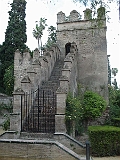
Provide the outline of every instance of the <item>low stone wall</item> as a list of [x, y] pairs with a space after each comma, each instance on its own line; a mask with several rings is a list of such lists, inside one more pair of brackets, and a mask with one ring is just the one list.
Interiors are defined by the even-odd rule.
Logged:
[[39, 160], [37, 159], [44, 160], [77, 160], [75, 159], [81, 160], [85, 160], [85, 157], [81, 157], [73, 152], [63, 145], [58, 142], [53, 141], [49, 141], [31, 140], [14, 140], [12, 139], [6, 140], [2, 139], [4, 140], [0, 140], [0, 158], [2, 157], [6, 158], [8, 157], [12, 159], [13, 158], [19, 158], [34, 159]]
[[80, 155], [86, 155], [86, 145], [84, 145], [76, 140], [70, 136], [64, 133], [55, 133], [54, 136], [55, 139], [70, 149], [76, 153]]

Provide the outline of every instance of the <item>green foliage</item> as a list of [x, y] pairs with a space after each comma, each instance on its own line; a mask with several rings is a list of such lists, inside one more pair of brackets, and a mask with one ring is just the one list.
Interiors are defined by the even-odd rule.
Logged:
[[4, 80], [3, 82], [4, 75], [6, 71], [6, 70], [9, 66], [13, 64], [14, 56], [15, 51], [18, 49], [22, 52], [26, 49], [26, 45], [25, 44], [27, 40], [26, 29], [26, 23], [25, 19], [26, 13], [25, 15], [26, 5], [26, 1], [24, 0], [13, 0], [13, 3], [11, 3], [11, 10], [7, 13], [9, 13], [9, 19], [7, 28], [5, 34], [5, 43], [4, 41], [2, 45], [0, 45], [0, 62], [1, 60], [0, 69], [0, 92], [1, 92], [5, 93], [6, 89], [4, 85]]
[[82, 117], [82, 111], [81, 113], [82, 107], [80, 101], [77, 96], [75, 99], [70, 92], [67, 97], [66, 104], [66, 115], [65, 113], [66, 119], [66, 125], [68, 134], [72, 133], [74, 128], [72, 127], [75, 127], [78, 131], [79, 123], [79, 122]]
[[43, 48], [45, 49], [46, 48], [50, 48], [55, 42], [56, 44], [56, 28], [52, 26], [51, 25], [48, 29], [49, 34], [48, 37], [47, 43], [45, 44]]
[[5, 130], [5, 131], [9, 129], [10, 129], [10, 117], [6, 114], [4, 115], [5, 119], [5, 120], [2, 125], [3, 130]]
[[12, 94], [14, 87], [14, 64], [12, 64], [12, 65], [8, 67], [5, 71], [4, 77], [3, 81], [4, 80], [5, 91], [7, 92], [4, 92], [8, 95], [12, 95]]
[[40, 21], [37, 22], [36, 20], [36, 26], [33, 30], [33, 35], [38, 41], [38, 48], [40, 51], [41, 53], [42, 43], [43, 42], [40, 42], [43, 34], [43, 30], [44, 32], [46, 25], [47, 27], [46, 20], [48, 20], [44, 18], [40, 18]]
[[0, 114], [4, 114], [3, 113], [6, 109], [10, 114], [12, 111], [13, 107], [12, 102], [8, 104], [1, 103], [0, 106]]
[[93, 119], [101, 116], [101, 115], [105, 109], [107, 104], [106, 103], [106, 102], [103, 97], [96, 93], [91, 91], [86, 91], [84, 95], [83, 106], [83, 114], [85, 119]]
[[120, 118], [113, 118], [111, 121], [111, 123], [113, 126], [120, 127]]
[[79, 93], [81, 92], [79, 90], [78, 92], [78, 96], [75, 97], [75, 98], [69, 93], [67, 97], [66, 104], [66, 124], [68, 133], [71, 133], [73, 130], [73, 124], [77, 132], [81, 132], [82, 128], [83, 123], [86, 131], [87, 128], [87, 125], [89, 120], [92, 119], [94, 119], [98, 117], [102, 114], [106, 107], [106, 102], [103, 98], [103, 97], [96, 93], [91, 91], [86, 91], [83, 95]]
[[120, 90], [118, 89], [117, 91], [114, 87], [110, 86], [108, 87], [109, 91], [109, 98], [110, 112], [110, 117], [109, 118], [111, 119], [116, 118], [120, 118]]
[[[13, 107], [12, 102], [8, 104], [1, 103], [0, 106], [0, 115], [4, 115], [5, 120], [4, 121], [2, 125], [2, 127], [4, 130], [8, 130], [10, 127], [10, 120], [9, 113], [12, 113], [13, 109]], [[6, 113], [6, 111], [7, 111], [7, 112]], [[5, 113], [7, 114], [4, 114]]]
[[110, 60], [109, 59], [110, 55], [107, 55], [108, 65], [108, 84], [111, 85], [111, 73]]
[[92, 151], [92, 155], [97, 156], [109, 156], [120, 155], [120, 129], [119, 127], [109, 126], [89, 126], [88, 128], [88, 132], [91, 144]]
[[27, 40], [26, 29], [26, 23], [25, 19], [26, 13], [25, 15], [26, 5], [26, 1], [24, 0], [20, 1], [22, 0], [13, 0], [13, 3], [11, 3], [11, 11], [7, 12], [9, 13], [9, 19], [8, 24], [5, 35], [5, 47], [6, 45], [5, 52], [8, 57], [8, 54], [12, 55], [12, 59], [13, 59], [14, 53], [18, 48], [22, 53], [26, 48], [26, 45], [25, 44]]
[[118, 69], [116, 68], [112, 68], [112, 73], [115, 77], [117, 75], [118, 71]]

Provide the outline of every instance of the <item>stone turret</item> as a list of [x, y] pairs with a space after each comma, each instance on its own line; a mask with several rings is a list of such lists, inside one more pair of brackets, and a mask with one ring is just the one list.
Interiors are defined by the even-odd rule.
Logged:
[[97, 17], [96, 19], [92, 19], [92, 12], [91, 10], [87, 8], [84, 12], [84, 19], [80, 19], [80, 14], [76, 11], [75, 10], [71, 11], [69, 16], [68, 17], [66, 22], [65, 19], [65, 14], [64, 16], [64, 20], [60, 21], [59, 17], [57, 17], [57, 44], [59, 45], [61, 53], [61, 57], [65, 57], [68, 53], [68, 51], [72, 50], [72, 49], [71, 45], [74, 41], [77, 46], [78, 51], [77, 52], [77, 73], [78, 71], [77, 83], [79, 83], [86, 88], [88, 88], [99, 93], [107, 100], [108, 96], [108, 91], [107, 87], [108, 81], [107, 57], [107, 52], [106, 31], [106, 24], [105, 13], [105, 9], [106, 8], [102, 7], [97, 10]]

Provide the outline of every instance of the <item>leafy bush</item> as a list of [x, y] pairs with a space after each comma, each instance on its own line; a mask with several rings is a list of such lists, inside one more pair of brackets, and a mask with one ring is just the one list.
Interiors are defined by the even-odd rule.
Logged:
[[[75, 98], [73, 97], [71, 93], [69, 93], [67, 97], [66, 104], [66, 125], [68, 134], [72, 133], [73, 131], [73, 126], [75, 127], [76, 126], [77, 127], [79, 126], [77, 125], [82, 116], [82, 107], [80, 101], [77, 97]], [[76, 125], [74, 126], [74, 123]]]
[[2, 114], [2, 111], [5, 110], [6, 110], [11, 113], [13, 108], [12, 103], [12, 102], [8, 104], [1, 103], [0, 106], [0, 114]]
[[73, 124], [77, 132], [82, 132], [81, 131], [83, 124], [86, 132], [87, 128], [88, 122], [90, 119], [94, 119], [100, 116], [106, 107], [106, 102], [103, 98], [103, 97], [96, 93], [91, 91], [86, 91], [83, 96], [83, 98], [80, 97], [80, 94], [78, 94], [78, 96], [74, 98], [70, 93], [68, 94], [66, 102], [66, 125], [68, 133], [68, 134], [73, 131]]
[[7, 95], [12, 95], [13, 90], [14, 86], [14, 64], [12, 64], [12, 65], [8, 67], [5, 71], [4, 77], [3, 81], [4, 80], [5, 91]]
[[109, 126], [89, 126], [88, 129], [89, 138], [91, 143], [92, 155], [97, 156], [109, 156], [120, 155], [120, 129], [119, 127]]
[[3, 130], [8, 130], [10, 127], [10, 119], [8, 115], [6, 114], [4, 115], [5, 119], [5, 120], [2, 125]]
[[109, 125], [113, 125], [113, 119], [116, 118], [120, 118], [120, 90], [116, 90], [114, 87], [110, 86], [108, 87], [109, 91], [109, 103], [110, 107], [109, 114], [109, 119], [107, 119], [106, 124]]
[[105, 109], [106, 107], [106, 102], [103, 97], [96, 93], [91, 91], [86, 91], [84, 95], [83, 105], [84, 117], [86, 119], [93, 119], [98, 117], [101, 116], [101, 115]]
[[120, 118], [113, 118], [111, 121], [112, 125], [118, 127], [120, 127]]

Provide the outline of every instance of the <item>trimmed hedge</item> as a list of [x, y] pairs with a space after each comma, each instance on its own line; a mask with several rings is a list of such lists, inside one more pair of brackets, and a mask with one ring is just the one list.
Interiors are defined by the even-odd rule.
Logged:
[[88, 129], [89, 139], [91, 143], [91, 154], [95, 156], [109, 156], [120, 155], [120, 127], [110, 126], [89, 126]]
[[120, 118], [113, 118], [111, 121], [113, 126], [120, 127]]

